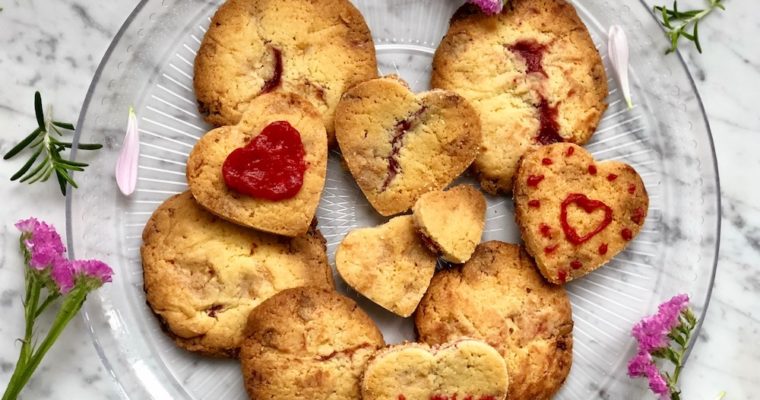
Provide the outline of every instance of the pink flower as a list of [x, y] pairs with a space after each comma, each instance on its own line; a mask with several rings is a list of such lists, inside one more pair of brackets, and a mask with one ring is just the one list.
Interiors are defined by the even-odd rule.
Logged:
[[640, 351], [629, 363], [628, 368], [628, 374], [632, 377], [645, 377], [648, 379], [650, 388], [654, 393], [659, 395], [664, 400], [669, 398], [670, 391], [667, 383], [664, 378], [660, 373], [655, 365], [652, 357], [649, 353]]
[[674, 297], [658, 307], [658, 313], [643, 319], [632, 328], [632, 335], [637, 339], [639, 351], [649, 352], [666, 347], [669, 341], [667, 336], [673, 328], [677, 326], [679, 322], [679, 316], [688, 303], [689, 299], [687, 295], [682, 294]]
[[15, 225], [22, 233], [23, 242], [30, 257], [29, 263], [30, 267], [40, 271], [50, 268], [61, 258], [66, 251], [60, 236], [52, 226], [44, 222], [39, 221], [34, 218], [27, 219], [18, 221]]
[[74, 273], [71, 262], [63, 257], [53, 263], [50, 273], [50, 276], [58, 288], [61, 294], [67, 294], [74, 286]]
[[504, 5], [503, 0], [469, 0], [469, 2], [479, 7], [485, 14], [490, 15], [494, 15], [500, 13], [502, 10]]
[[73, 273], [77, 278], [86, 280], [87, 281], [98, 287], [107, 282], [111, 282], [113, 271], [107, 264], [97, 260], [76, 260], [71, 263], [72, 267]]

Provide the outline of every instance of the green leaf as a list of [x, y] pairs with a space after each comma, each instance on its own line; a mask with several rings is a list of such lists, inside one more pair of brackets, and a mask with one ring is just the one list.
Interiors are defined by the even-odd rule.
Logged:
[[[31, 180], [26, 183], [31, 184], [38, 182], [49, 172], [47, 171], [52, 170], [53, 167], [49, 164], [41, 164], [44, 168], [37, 173]], [[24, 182], [23, 178], [21, 182]]]
[[37, 159], [38, 157], [41, 153], [43, 149], [41, 148], [35, 152], [32, 156], [9, 180], [14, 181], [20, 178], [23, 174], [27, 172]]
[[45, 129], [44, 113], [43, 113], [41, 96], [38, 90], [35, 93], [34, 108], [35, 106], [35, 114], [39, 128], [44, 131]]
[[56, 175], [62, 195], [66, 196], [66, 181], [62, 176], [60, 172], [56, 170]]
[[58, 121], [52, 121], [52, 124], [57, 127], [68, 130], [75, 130], [75, 126], [73, 124], [60, 122]]
[[87, 163], [83, 163], [70, 160], [62, 159], [58, 160], [59, 165], [60, 164], [72, 166], [81, 167], [87, 167], [88, 165]]
[[31, 179], [41, 172], [45, 167], [50, 165], [48, 159], [46, 159], [41, 162], [30, 172], [25, 175], [20, 181], [22, 183], [27, 181]]
[[38, 137], [40, 133], [44, 131], [42, 128], [37, 128], [30, 134], [20, 142], [4, 155], [3, 159], [7, 160], [11, 158], [17, 154]]
[[67, 182], [74, 188], [78, 188], [77, 184], [76, 183], [70, 176], [66, 170], [60, 169], [56, 169], [56, 172]]

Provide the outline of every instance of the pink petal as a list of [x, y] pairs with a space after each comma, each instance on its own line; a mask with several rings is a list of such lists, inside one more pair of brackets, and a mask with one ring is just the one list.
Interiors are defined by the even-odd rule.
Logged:
[[614, 25], [610, 27], [608, 42], [608, 51], [611, 63], [616, 74], [616, 77], [624, 97], [629, 108], [633, 107], [630, 90], [630, 86], [628, 73], [629, 65], [629, 48], [626, 33], [620, 26]]
[[115, 175], [117, 184], [121, 192], [126, 196], [132, 195], [136, 187], [137, 179], [138, 161], [140, 145], [137, 117], [132, 108], [130, 107], [128, 123], [126, 134], [119, 157], [116, 164]]

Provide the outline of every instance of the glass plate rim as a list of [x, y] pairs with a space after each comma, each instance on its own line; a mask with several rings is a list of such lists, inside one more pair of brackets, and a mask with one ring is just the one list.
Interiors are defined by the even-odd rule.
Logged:
[[[712, 157], [712, 167], [715, 174], [715, 185], [716, 227], [716, 236], [710, 280], [705, 299], [702, 305], [702, 314], [693, 333], [695, 339], [701, 331], [710, 304], [719, 261], [722, 223], [722, 198], [719, 169], [714, 140], [711, 127], [705, 107], [693, 76], [679, 48], [675, 53], [695, 95], [695, 99], [702, 115], [706, 130], [710, 150]], [[107, 48], [94, 74], [89, 86], [78, 117], [76, 126], [81, 127], [93, 98], [95, 89], [103, 70], [110, 60], [114, 50], [141, 10], [147, 4], [149, 0], [140, 0], [124, 21]], [[97, 337], [88, 310], [83, 308], [82, 316], [96, 351], [102, 364], [115, 381], [120, 396], [125, 399], [129, 398], [127, 391], [118, 377], [113, 374], [113, 369], [104, 348]], [[65, 206], [66, 228], [66, 240], [70, 258], [75, 259], [74, 249], [72, 216], [73, 194], [69, 184], [66, 191]], [[76, 160], [77, 154], [77, 148], [81, 135], [81, 130], [77, 127], [72, 140], [73, 144], [71, 154], [72, 160]], [[697, 341], [693, 339], [689, 344], [684, 357], [684, 364], [687, 363]], [[644, 0], [638, 0], [639, 4], [647, 10], [650, 17], [658, 21], [652, 10]], [[658, 23], [659, 28], [664, 32], [664, 28]]]

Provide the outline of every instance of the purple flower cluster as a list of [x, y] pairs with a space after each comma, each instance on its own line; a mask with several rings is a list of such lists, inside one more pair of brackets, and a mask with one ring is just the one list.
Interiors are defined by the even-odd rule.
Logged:
[[503, 0], [469, 0], [469, 2], [479, 7], [485, 14], [490, 15], [494, 15], [500, 13], [502, 10], [504, 5]]
[[18, 221], [15, 225], [22, 233], [22, 242], [27, 252], [30, 268], [42, 273], [48, 273], [52, 281], [62, 294], [68, 293], [80, 280], [96, 287], [111, 281], [112, 270], [105, 264], [96, 260], [80, 260], [70, 261], [65, 257], [66, 249], [59, 235], [53, 226], [33, 218]]
[[645, 318], [632, 327], [632, 334], [639, 344], [637, 354], [628, 364], [628, 374], [632, 377], [643, 377], [648, 378], [650, 389], [664, 400], [670, 398], [670, 388], [655, 364], [651, 353], [669, 346], [668, 334], [679, 324], [679, 317], [688, 304], [689, 298], [685, 293], [676, 296], [659, 306], [657, 314]]

